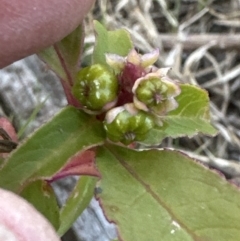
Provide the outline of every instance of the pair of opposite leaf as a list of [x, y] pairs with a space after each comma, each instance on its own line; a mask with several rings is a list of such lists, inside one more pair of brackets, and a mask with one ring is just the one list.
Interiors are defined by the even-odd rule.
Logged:
[[140, 141], [144, 139], [148, 131], [156, 125], [162, 125], [161, 117], [165, 116], [168, 112], [177, 108], [179, 103], [173, 98], [180, 94], [181, 91], [179, 86], [167, 76], [168, 68], [157, 68], [153, 65], [159, 57], [159, 51], [155, 50], [149, 54], [140, 55], [133, 48], [125, 58], [115, 54], [106, 54], [106, 61], [107, 65], [95, 64], [82, 69], [78, 72], [76, 80], [72, 90], [73, 94], [80, 102], [87, 113], [96, 115], [105, 114], [104, 126], [108, 138], [115, 142], [121, 142], [125, 144], [129, 144], [135, 141]]

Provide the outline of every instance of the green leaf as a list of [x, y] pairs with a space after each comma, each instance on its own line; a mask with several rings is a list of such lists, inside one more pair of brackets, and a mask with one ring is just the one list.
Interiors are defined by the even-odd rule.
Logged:
[[34, 182], [29, 185], [21, 192], [21, 196], [27, 200], [29, 202], [41, 213], [47, 218], [54, 227], [56, 229], [58, 229], [59, 225], [59, 209], [55, 195], [55, 194], [51, 186], [46, 182], [41, 180], [37, 180], [39, 181]]
[[48, 97], [46, 97], [42, 102], [37, 105], [33, 111], [30, 116], [27, 120], [25, 124], [22, 126], [21, 127], [17, 134], [18, 138], [18, 140], [21, 139], [24, 134], [24, 133], [30, 124], [36, 117], [40, 110], [41, 110], [48, 99]]
[[88, 205], [92, 198], [94, 193], [94, 189], [96, 184], [97, 179], [93, 177], [86, 176], [82, 176], [78, 181], [74, 189], [64, 205], [60, 213], [60, 226], [58, 230], [59, 237], [60, 236], [62, 236], [72, 225], [74, 221], [75, 221]]
[[19, 192], [27, 184], [32, 180], [41, 179], [46, 179], [50, 178], [66, 165], [68, 161], [72, 156], [81, 151], [84, 151], [94, 146], [102, 144], [105, 138], [105, 131], [103, 130], [102, 123], [96, 120], [95, 117], [92, 117], [83, 112], [72, 107], [68, 107], [64, 109], [49, 122], [33, 134], [30, 139], [23, 143], [13, 152], [4, 166], [0, 171], [0, 187], [10, 190], [14, 192]]
[[153, 150], [137, 151], [118, 146], [113, 146], [109, 145], [108, 147], [100, 147], [97, 156], [97, 165], [102, 177], [98, 186], [103, 191], [97, 195], [109, 221], [113, 221], [118, 226], [119, 236], [121, 240], [128, 241], [136, 240], [141, 241], [151, 240], [152, 241], [221, 241], [233, 241], [240, 240], [240, 193], [237, 187], [229, 183], [217, 173], [211, 171], [179, 152], [167, 150]]
[[209, 105], [209, 100], [208, 93], [204, 90], [196, 86], [185, 84], [181, 84], [181, 94], [175, 98], [178, 102], [179, 106], [176, 110], [170, 112], [167, 116], [163, 118], [163, 126], [153, 128], [148, 134], [146, 138], [143, 143], [147, 145], [153, 145], [161, 143], [164, 138], [169, 137], [175, 138], [185, 136], [191, 137], [201, 132], [201, 133], [209, 135], [216, 135], [216, 129], [212, 126], [210, 122]]
[[93, 54], [93, 63], [96, 64], [98, 63], [101, 64], [108, 66], [106, 63], [105, 56], [106, 53], [110, 53], [117, 54], [121, 56], [126, 56], [133, 47], [132, 41], [130, 35], [128, 31], [124, 29], [121, 29], [113, 31], [107, 31], [98, 21], [94, 21], [94, 25], [96, 34], [96, 42]]
[[82, 49], [84, 34], [83, 25], [80, 25], [71, 33], [63, 39], [52, 46], [42, 51], [38, 54], [41, 59], [46, 62], [49, 66], [62, 80], [67, 81], [71, 86], [74, 82], [75, 75], [79, 68], [79, 61]]
[[5, 160], [1, 155], [0, 158], [0, 168], [2, 164], [3, 164]]

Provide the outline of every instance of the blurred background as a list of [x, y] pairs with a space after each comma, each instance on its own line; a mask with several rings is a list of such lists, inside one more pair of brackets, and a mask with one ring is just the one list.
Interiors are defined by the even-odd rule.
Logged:
[[[190, 155], [203, 163], [224, 173], [226, 177], [236, 184], [240, 183], [240, 68], [240, 0], [119, 0], [99, 0], [88, 15], [85, 22], [85, 30], [86, 34], [84, 52], [82, 58], [82, 66], [88, 65], [91, 60], [90, 56], [93, 50], [94, 43], [93, 20], [97, 19], [110, 30], [124, 28], [129, 31], [133, 39], [136, 50], [140, 53], [146, 53], [156, 48], [160, 49], [160, 57], [157, 63], [158, 67], [171, 67], [171, 77], [183, 83], [188, 83], [200, 86], [208, 91], [211, 102], [210, 106], [212, 123], [218, 131], [218, 135], [213, 138], [201, 135], [191, 138], [165, 139], [160, 147], [168, 147], [186, 151]], [[31, 56], [0, 70], [0, 113], [10, 118], [18, 131], [25, 125], [24, 132], [25, 136], [41, 125], [63, 107], [66, 103], [61, 86], [53, 72], [35, 56]], [[96, 200], [92, 200], [90, 206], [77, 221], [64, 240], [103, 241], [113, 239], [116, 235], [114, 225], [107, 223]], [[64, 202], [68, 193], [74, 184], [76, 177], [62, 180], [54, 186], [60, 202]]]

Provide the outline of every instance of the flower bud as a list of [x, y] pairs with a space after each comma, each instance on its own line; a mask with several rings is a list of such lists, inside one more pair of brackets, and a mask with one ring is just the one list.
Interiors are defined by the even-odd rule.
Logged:
[[106, 129], [107, 137], [112, 141], [117, 142], [121, 142], [127, 145], [135, 141], [140, 141], [144, 139], [148, 131], [155, 126], [154, 118], [146, 112], [136, 109], [132, 103], [130, 104], [126, 104], [122, 106], [114, 108], [107, 112], [105, 119], [104, 125], [105, 131]]
[[116, 104], [118, 92], [118, 82], [117, 77], [104, 66], [99, 64], [96, 64], [82, 69], [78, 72], [75, 83], [73, 87], [72, 92], [75, 98], [79, 100], [86, 112], [96, 114], [106, 111], [111, 108]]
[[156, 49], [149, 53], [142, 55], [138, 54], [136, 50], [134, 49], [132, 49], [125, 58], [119, 55], [109, 53], [105, 55], [107, 64], [114, 69], [116, 73], [118, 73], [124, 69], [126, 64], [130, 63], [133, 65], [140, 67], [144, 70], [145, 68], [149, 67], [156, 62], [159, 56], [159, 51], [160, 50]]
[[142, 77], [151, 72], [156, 70], [156, 68], [152, 66], [157, 60], [159, 56], [159, 51], [160, 50], [156, 49], [149, 53], [142, 55], [137, 53], [136, 49], [132, 49], [127, 56], [123, 57], [119, 55], [110, 53], [106, 54], [106, 62], [114, 71], [117, 74], [120, 86], [119, 91], [118, 105], [123, 105], [127, 103], [131, 103], [133, 100], [132, 88], [134, 84], [137, 79]]

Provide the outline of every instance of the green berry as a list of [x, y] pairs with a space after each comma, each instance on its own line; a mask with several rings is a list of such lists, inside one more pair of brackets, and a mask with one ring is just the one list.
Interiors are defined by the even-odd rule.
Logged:
[[158, 78], [152, 78], [139, 84], [139, 85], [136, 91], [136, 97], [141, 101], [147, 105], [151, 107], [157, 105], [168, 98], [168, 86]]
[[139, 109], [149, 112], [149, 111], [157, 115], [163, 115], [172, 110], [176, 109], [178, 106], [178, 104], [174, 97], [180, 94], [181, 91], [178, 85], [166, 77], [160, 77], [155, 73], [151, 73], [139, 79], [134, 83], [133, 90], [134, 95], [133, 99], [135, 106]]
[[[127, 145], [135, 141], [141, 141], [145, 138], [147, 133], [155, 124], [153, 117], [147, 113], [146, 112], [137, 110], [137, 112], [133, 114], [126, 109], [124, 109], [116, 115], [114, 119], [109, 123], [108, 122], [108, 118], [112, 119], [111, 118], [110, 116], [114, 109], [112, 109], [107, 113], [106, 118], [104, 125], [105, 131], [106, 129], [107, 136], [109, 139], [115, 142], [122, 142], [122, 143]], [[116, 107], [119, 108], [123, 108], [121, 107]]]
[[99, 64], [96, 64], [82, 69], [78, 72], [75, 83], [73, 87], [72, 92], [75, 98], [78, 99], [83, 106], [85, 110], [96, 112], [106, 111], [114, 106], [116, 102], [118, 93], [118, 82], [117, 77], [104, 66]]

